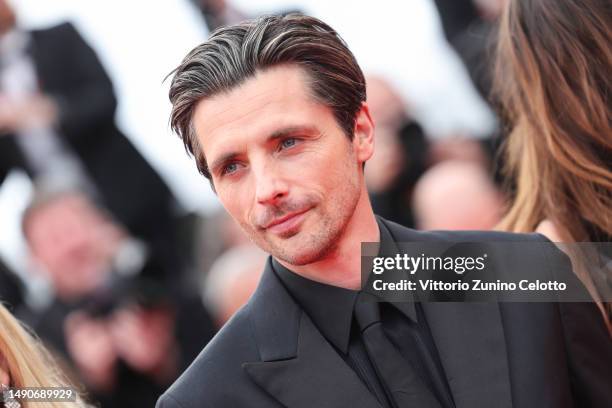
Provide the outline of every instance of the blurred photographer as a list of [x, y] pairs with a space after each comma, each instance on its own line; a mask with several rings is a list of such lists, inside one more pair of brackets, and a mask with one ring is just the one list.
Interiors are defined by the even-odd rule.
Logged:
[[[186, 361], [190, 361], [212, 335], [212, 326], [201, 304], [190, 302], [190, 297], [178, 290], [170, 292], [163, 264], [142, 243], [130, 237], [124, 229], [83, 195], [71, 191], [38, 195], [26, 211], [23, 220], [23, 229], [38, 270], [47, 277], [55, 295], [51, 304], [33, 319], [32, 325], [41, 338], [72, 363], [80, 376], [104, 407], [152, 406], [156, 398], [176, 377]], [[185, 331], [181, 318], [187, 309], [198, 328]]]
[[180, 206], [164, 181], [115, 123], [117, 100], [111, 80], [95, 51], [69, 21], [45, 28], [29, 29], [21, 24], [9, 0], [0, 0], [0, 185], [13, 170], [23, 171], [37, 184], [50, 189], [69, 188], [81, 191], [98, 202], [133, 236], [145, 241], [158, 252], [163, 252], [167, 262], [176, 266], [182, 257], [175, 234], [179, 234]]

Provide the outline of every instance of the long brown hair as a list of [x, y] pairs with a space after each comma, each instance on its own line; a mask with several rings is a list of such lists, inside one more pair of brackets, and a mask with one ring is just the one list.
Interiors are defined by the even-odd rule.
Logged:
[[[552, 222], [562, 242], [610, 241], [612, 234], [612, 121], [610, 108], [612, 101], [612, 3], [608, 0], [509, 0], [500, 22], [495, 79], [496, 94], [505, 109], [504, 113], [512, 128], [505, 144], [506, 171], [514, 187], [513, 201], [506, 216], [498, 226], [502, 229], [517, 232], [533, 232], [540, 222], [546, 219]], [[601, 285], [593, 276], [586, 250], [565, 246], [575, 271], [596, 301], [612, 336], [612, 303], [603, 302]]]
[[506, 142], [506, 169], [514, 183], [514, 200], [501, 225], [502, 229], [519, 232], [533, 231], [542, 220], [548, 219], [556, 225], [563, 242], [607, 241], [612, 234], [612, 121], [610, 108], [612, 101], [612, 3], [608, 0], [510, 0], [501, 18], [496, 69], [496, 89], [505, 109], [505, 114], [513, 128]]
[[[9, 312], [0, 302], [0, 357], [6, 360], [11, 380], [10, 386], [15, 388], [34, 387], [72, 387], [71, 383], [60, 371], [54, 360], [38, 340], [33, 337]], [[85, 408], [86, 406], [78, 395], [76, 404], [72, 402], [38, 402], [31, 404], [27, 402], [20, 402], [23, 408], [35, 407], [40, 408]]]

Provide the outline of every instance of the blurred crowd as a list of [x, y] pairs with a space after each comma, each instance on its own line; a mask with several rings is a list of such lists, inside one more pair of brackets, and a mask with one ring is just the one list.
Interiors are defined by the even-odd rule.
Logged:
[[[0, 300], [41, 339], [75, 383], [84, 385], [88, 398], [104, 407], [148, 407], [175, 380], [224, 323], [244, 304], [255, 288], [267, 256], [252, 245], [225, 212], [209, 215], [183, 212], [168, 186], [115, 124], [116, 101], [111, 81], [95, 52], [69, 21], [46, 29], [31, 30], [18, 25], [14, 12], [5, 0], [0, 0], [0, 184], [12, 170], [21, 169], [33, 180], [34, 195], [20, 223], [30, 251], [29, 269], [17, 275], [0, 259]], [[509, 181], [498, 153], [504, 139], [504, 118], [499, 119], [500, 127], [485, 139], [463, 133], [431, 138], [411, 113], [411, 104], [393, 86], [390, 79], [373, 74], [367, 77], [368, 102], [376, 125], [376, 152], [366, 166], [366, 179], [375, 212], [385, 218], [417, 229], [494, 229], [507, 209]], [[498, 102], [492, 94], [493, 52], [497, 22], [506, 0], [434, 0], [447, 40], [462, 60], [478, 92], [495, 109]], [[209, 31], [251, 17], [225, 0], [194, 0]], [[44, 278], [52, 291], [48, 302], [30, 302], [27, 277]]]

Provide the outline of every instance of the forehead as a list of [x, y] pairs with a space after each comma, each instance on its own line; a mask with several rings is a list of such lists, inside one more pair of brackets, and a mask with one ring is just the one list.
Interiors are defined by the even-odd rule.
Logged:
[[65, 230], [69, 222], [73, 225], [86, 225], [91, 226], [91, 222], [98, 222], [103, 220], [103, 214], [91, 203], [86, 198], [76, 194], [69, 194], [64, 196], [52, 198], [49, 202], [43, 203], [37, 208], [34, 208], [32, 212], [29, 216], [29, 220], [26, 225], [29, 231], [49, 231], [53, 228]]
[[331, 115], [330, 108], [314, 100], [311, 94], [307, 75], [300, 67], [284, 65], [260, 71], [254, 76], [230, 91], [201, 100], [196, 106], [193, 117], [193, 123], [197, 138], [208, 159], [216, 153], [218, 149], [243, 143], [256, 136], [266, 136], [283, 127], [321, 124], [321, 116]]

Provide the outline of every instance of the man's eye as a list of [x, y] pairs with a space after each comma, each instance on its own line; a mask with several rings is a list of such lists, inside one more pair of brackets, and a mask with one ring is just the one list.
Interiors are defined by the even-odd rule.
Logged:
[[284, 139], [281, 143], [281, 148], [285, 149], [293, 147], [297, 142], [298, 141], [294, 138], [286, 138], [288, 139]]
[[222, 170], [222, 174], [225, 175], [230, 174], [234, 172], [238, 169], [238, 164], [236, 163], [232, 163], [225, 165]]

